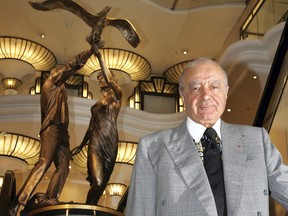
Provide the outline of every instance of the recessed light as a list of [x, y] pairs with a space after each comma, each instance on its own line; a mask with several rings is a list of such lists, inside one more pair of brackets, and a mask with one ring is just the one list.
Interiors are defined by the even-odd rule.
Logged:
[[45, 35], [43, 34], [41, 34], [41, 38], [45, 38]]
[[188, 54], [188, 52], [189, 51], [185, 50], [183, 52], [184, 55]]
[[257, 75], [253, 75], [252, 78], [253, 80], [254, 78], [254, 80], [258, 78], [258, 76]]
[[233, 110], [231, 108], [227, 108], [227, 112], [231, 112]]

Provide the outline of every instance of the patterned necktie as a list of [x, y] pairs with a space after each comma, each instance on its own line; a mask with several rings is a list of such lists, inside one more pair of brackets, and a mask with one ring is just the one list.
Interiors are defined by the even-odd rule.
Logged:
[[213, 128], [207, 128], [201, 140], [204, 150], [204, 165], [209, 181], [214, 197], [217, 209], [218, 215], [219, 216], [223, 216], [227, 215], [227, 211], [224, 184], [223, 169], [221, 154], [218, 144], [216, 140], [217, 133], [216, 132]]

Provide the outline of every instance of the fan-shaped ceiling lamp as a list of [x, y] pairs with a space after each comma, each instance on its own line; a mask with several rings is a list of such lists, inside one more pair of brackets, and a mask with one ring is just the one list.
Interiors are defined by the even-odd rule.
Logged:
[[36, 139], [23, 135], [12, 133], [2, 131], [1, 133], [0, 131], [0, 156], [4, 156], [9, 157], [16, 158], [26, 162], [29, 165], [27, 166], [34, 165], [38, 160], [40, 149], [40, 141]]
[[3, 78], [2, 80], [3, 86], [4, 84], [5, 89], [12, 89], [17, 90], [18, 88], [22, 83], [22, 81], [16, 78], [12, 77], [5, 77], [7, 78]]
[[2, 79], [2, 82], [5, 88], [5, 93], [6, 95], [11, 94], [17, 94], [18, 87], [21, 85], [22, 85], [22, 81], [14, 77], [7, 77]]
[[[137, 54], [130, 51], [119, 49], [108, 48], [100, 49], [100, 52], [109, 69], [120, 71], [124, 72], [130, 75], [131, 79], [135, 81], [147, 79], [146, 78], [150, 75], [151, 71], [151, 67], [147, 60], [141, 56]], [[79, 73], [86, 76], [90, 76], [94, 72], [100, 70], [100, 66], [97, 58], [93, 54], [88, 60], [84, 66], [79, 71]]]
[[[137, 143], [133, 142], [119, 141], [118, 144], [118, 152], [116, 160], [116, 163], [122, 163], [132, 165], [134, 165], [135, 157], [136, 155]], [[87, 154], [88, 146], [86, 145], [81, 151], [80, 153], [72, 157], [72, 161], [81, 172], [86, 173], [87, 167]]]
[[0, 37], [0, 59], [15, 59], [23, 61], [28, 63], [32, 65], [36, 71], [46, 71], [52, 69], [56, 64], [56, 59], [52, 52], [48, 50], [48, 49], [37, 43], [32, 41], [20, 38], [12, 37], [2, 37], [4, 36]]
[[125, 184], [117, 183], [110, 183], [108, 184], [107, 185], [105, 191], [107, 192], [109, 196], [118, 196], [122, 197], [127, 189], [127, 186]]
[[182, 62], [174, 65], [169, 68], [165, 71], [163, 76], [170, 82], [173, 83], [179, 83], [179, 79], [183, 71], [187, 65], [190, 61], [184, 61], [186, 62]]

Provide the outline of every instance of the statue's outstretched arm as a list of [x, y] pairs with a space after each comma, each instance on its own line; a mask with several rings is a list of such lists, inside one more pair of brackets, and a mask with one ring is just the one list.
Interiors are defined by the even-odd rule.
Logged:
[[58, 69], [56, 68], [52, 69], [50, 73], [50, 75], [52, 78], [53, 83], [58, 86], [62, 85], [63, 84], [74, 74], [85, 65], [86, 62], [93, 53], [91, 48], [90, 50], [83, 52], [77, 56], [63, 67]]
[[84, 66], [87, 61], [91, 56], [93, 53], [91, 48], [90, 50], [82, 52], [82, 53], [78, 55], [71, 61], [67, 64], [65, 66], [63, 72], [63, 76], [64, 76], [66, 80], [70, 78], [69, 77], [75, 73]]

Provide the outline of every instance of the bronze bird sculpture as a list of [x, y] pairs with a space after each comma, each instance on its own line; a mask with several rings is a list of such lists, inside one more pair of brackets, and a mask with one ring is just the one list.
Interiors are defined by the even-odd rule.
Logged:
[[37, 10], [48, 11], [55, 9], [63, 9], [67, 10], [81, 18], [86, 24], [92, 28], [92, 33], [88, 36], [87, 40], [90, 44], [93, 39], [101, 40], [101, 36], [103, 29], [107, 26], [112, 26], [118, 29], [133, 48], [137, 47], [140, 42], [140, 37], [134, 27], [129, 21], [125, 19], [113, 18], [108, 17], [107, 15], [111, 8], [112, 7], [107, 7], [103, 8], [100, 12], [95, 15], [91, 14], [79, 5], [72, 0], [46, 0], [40, 3], [38, 3], [29, 1], [29, 3], [33, 8]]

